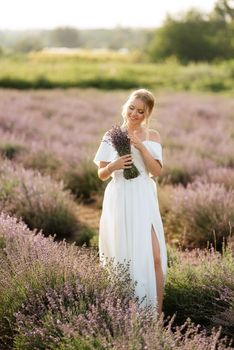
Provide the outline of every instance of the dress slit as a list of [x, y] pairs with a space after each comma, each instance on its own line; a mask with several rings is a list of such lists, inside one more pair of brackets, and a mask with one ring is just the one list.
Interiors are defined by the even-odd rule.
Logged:
[[[157, 230], [155, 228], [153, 223], [151, 223], [151, 240], [152, 248], [153, 262], [154, 262], [156, 257], [155, 256], [154, 247], [154, 243], [152, 239], [152, 235], [156, 235], [155, 236], [157, 242], [158, 248], [155, 249], [159, 251], [159, 257], [161, 266], [162, 266], [161, 255], [161, 251], [159, 241], [157, 234]], [[153, 265], [154, 267], [155, 285], [156, 297], [156, 303], [158, 302], [157, 287], [157, 281], [156, 276], [157, 272], [156, 271], [155, 264]]]

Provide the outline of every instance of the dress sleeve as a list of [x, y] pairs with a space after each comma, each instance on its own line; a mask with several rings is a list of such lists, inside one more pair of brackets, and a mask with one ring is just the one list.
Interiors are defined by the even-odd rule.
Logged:
[[98, 166], [100, 165], [100, 161], [103, 161], [110, 162], [115, 159], [118, 154], [114, 147], [113, 147], [111, 143], [110, 138], [109, 139], [105, 133], [104, 136], [102, 138], [101, 142], [93, 160], [94, 163]]
[[162, 147], [160, 143], [152, 141], [149, 140], [146, 144], [147, 148], [151, 154], [154, 158], [154, 159], [159, 160], [159, 163], [160, 161], [162, 168], [163, 166], [162, 151]]

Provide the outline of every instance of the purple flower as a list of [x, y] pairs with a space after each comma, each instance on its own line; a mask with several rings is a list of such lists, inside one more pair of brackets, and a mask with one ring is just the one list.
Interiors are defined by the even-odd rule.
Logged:
[[[127, 130], [123, 132], [119, 125], [114, 125], [107, 133], [113, 146], [116, 150], [120, 157], [121, 156], [132, 153], [131, 152], [131, 148], [130, 141]], [[131, 179], [136, 177], [140, 174], [138, 170], [134, 164], [133, 163], [131, 168], [126, 168], [123, 170], [123, 174], [126, 179]]]

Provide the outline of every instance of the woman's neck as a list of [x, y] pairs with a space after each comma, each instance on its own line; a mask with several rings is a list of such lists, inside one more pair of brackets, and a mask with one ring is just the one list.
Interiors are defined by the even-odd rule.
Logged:
[[131, 126], [127, 124], [126, 124], [122, 126], [124, 127], [124, 128], [131, 132], [137, 131], [138, 132], [143, 132], [144, 130], [144, 129], [141, 125], [139, 126], [140, 125], [136, 126], [132, 126], [131, 124]]

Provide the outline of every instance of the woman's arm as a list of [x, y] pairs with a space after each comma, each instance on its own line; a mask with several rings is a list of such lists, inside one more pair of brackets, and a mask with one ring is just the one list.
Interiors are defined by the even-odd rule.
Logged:
[[113, 169], [110, 162], [108, 162], [100, 161], [100, 163], [98, 171], [98, 177], [103, 181], [107, 180], [111, 175], [113, 171]]
[[100, 161], [98, 172], [98, 177], [103, 181], [107, 180], [111, 175], [113, 171], [122, 169], [127, 168], [131, 168], [132, 166], [132, 156], [131, 154], [127, 154], [125, 155], [120, 157], [114, 161], [110, 162]]
[[141, 150], [140, 151], [142, 155], [145, 165], [148, 171], [154, 176], [159, 176], [161, 172], [162, 168], [161, 164], [158, 160], [154, 159], [146, 147], [143, 145]]
[[[144, 145], [144, 144], [136, 135], [134, 131], [133, 134], [130, 135], [131, 143], [140, 151], [147, 169], [153, 176], [159, 176], [161, 172], [162, 167], [160, 162], [157, 160], [153, 158], [153, 157], [148, 150]], [[160, 143], [161, 139], [159, 133], [156, 131], [151, 129], [150, 132], [149, 139], [156, 142]]]

